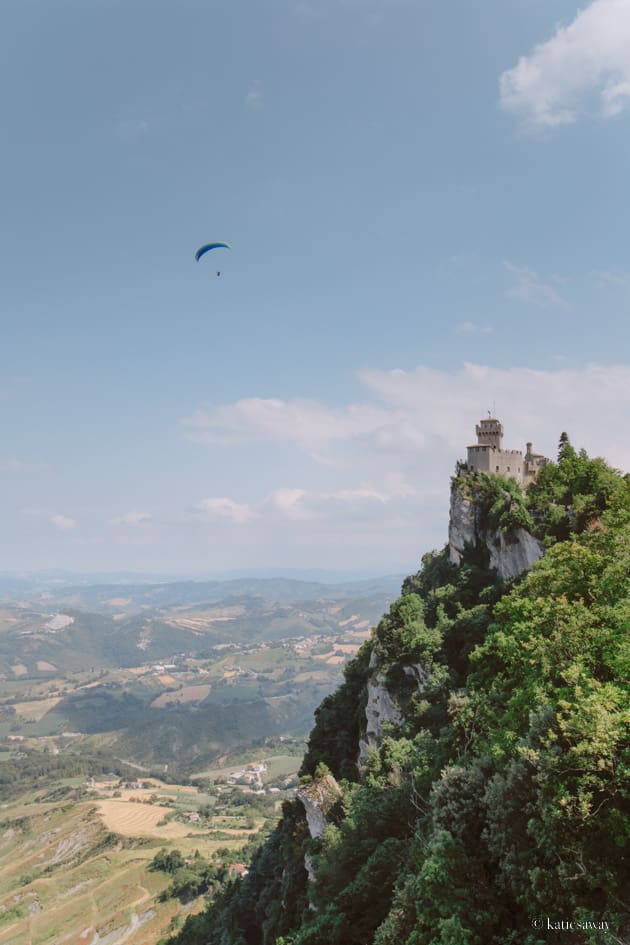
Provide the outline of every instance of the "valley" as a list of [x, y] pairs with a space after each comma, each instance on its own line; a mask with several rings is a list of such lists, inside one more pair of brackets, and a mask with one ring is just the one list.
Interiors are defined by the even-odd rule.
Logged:
[[[305, 593], [304, 582], [248, 582], [225, 593], [198, 584], [63, 588], [21, 587], [19, 600], [7, 595], [0, 603], [0, 945], [150, 945], [176, 930], [188, 915], [201, 909], [215, 887], [242, 873], [254, 849], [277, 819], [283, 800], [292, 798], [298, 783], [297, 774], [315, 707], [341, 680], [343, 667], [365, 640], [400, 582], [345, 588], [311, 585], [320, 596], [296, 600], [292, 595]], [[169, 869], [155, 868], [156, 856]]]

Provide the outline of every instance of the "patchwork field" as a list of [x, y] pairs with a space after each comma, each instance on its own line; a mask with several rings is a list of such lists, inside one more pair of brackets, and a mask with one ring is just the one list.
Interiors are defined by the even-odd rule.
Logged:
[[[203, 896], [183, 905], [177, 898], [160, 898], [172, 877], [149, 867], [158, 850], [178, 848], [183, 857], [210, 859], [218, 849], [238, 851], [263, 822], [247, 827], [240, 812], [237, 818], [226, 811], [216, 820], [221, 829], [214, 838], [211, 822], [188, 824], [176, 818], [198, 816], [199, 808], [207, 808], [214, 799], [191, 785], [166, 785], [154, 780], [141, 789], [124, 788], [115, 780], [71, 779], [57, 785], [52, 792], [38, 792], [0, 807], [0, 945], [87, 945], [92, 942], [122, 945], [154, 945], [179, 918], [204, 907]], [[173, 818], [160, 826], [166, 817]]]
[[184, 686], [178, 690], [165, 692], [154, 700], [150, 705], [154, 708], [162, 708], [170, 702], [177, 702], [182, 703], [200, 701], [206, 697], [209, 693], [211, 688], [211, 684], [200, 684], [202, 685]]
[[39, 721], [61, 701], [61, 697], [53, 697], [55, 698], [43, 699], [18, 703], [14, 704], [15, 711], [19, 717], [27, 721]]
[[[233, 864], [247, 862], [254, 845], [276, 820], [283, 801], [294, 796], [298, 769], [315, 707], [339, 682], [343, 665], [358, 648], [398, 587], [393, 578], [339, 586], [281, 579], [155, 584], [58, 585], [5, 579], [5, 594], [0, 603], [0, 945], [154, 945], [191, 911], [203, 909], [206, 894], [234, 875]], [[180, 853], [174, 871], [162, 871], [163, 853]]]

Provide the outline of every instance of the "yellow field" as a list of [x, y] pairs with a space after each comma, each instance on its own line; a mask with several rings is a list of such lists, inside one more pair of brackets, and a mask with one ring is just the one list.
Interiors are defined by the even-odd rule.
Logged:
[[[96, 805], [99, 813], [108, 830], [129, 837], [153, 837], [157, 839], [174, 839], [187, 837], [191, 830], [190, 825], [172, 822], [158, 827], [158, 823], [171, 813], [172, 809], [164, 806], [144, 803], [136, 803], [122, 799], [98, 800]], [[133, 792], [137, 794], [142, 792]]]
[[164, 693], [159, 696], [151, 703], [151, 707], [161, 708], [165, 706], [170, 702], [184, 703], [189, 702], [200, 701], [206, 697], [209, 693], [211, 688], [211, 684], [199, 684], [201, 685], [183, 686], [181, 689]]
[[196, 632], [200, 632], [207, 626], [207, 621], [193, 618], [188, 619], [186, 618], [178, 618], [168, 621], [169, 624]]
[[24, 702], [15, 704], [14, 708], [19, 716], [28, 721], [38, 722], [46, 713], [51, 710], [61, 701], [61, 697]]
[[38, 671], [51, 672], [56, 672], [58, 667], [48, 662], [40, 660], [36, 663]]
[[23, 664], [17, 663], [19, 664], [14, 664], [11, 668], [15, 676], [22, 676], [28, 673], [28, 668]]
[[194, 633], [200, 633], [209, 626], [213, 624], [225, 622], [233, 620], [244, 615], [246, 611], [242, 605], [233, 605], [224, 607], [212, 608], [205, 611], [194, 611], [194, 614], [171, 616], [166, 622], [172, 625], [186, 629]]

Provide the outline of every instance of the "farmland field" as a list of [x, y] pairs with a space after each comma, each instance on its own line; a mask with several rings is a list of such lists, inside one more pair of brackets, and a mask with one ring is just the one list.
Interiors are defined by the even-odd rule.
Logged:
[[185, 837], [190, 831], [185, 825], [177, 823], [168, 823], [158, 826], [171, 811], [168, 807], [146, 803], [137, 803], [115, 799], [111, 800], [98, 801], [96, 807], [107, 829], [126, 837], [154, 837], [158, 839], [172, 839]]
[[[220, 838], [214, 838], [210, 823], [183, 823], [175, 819], [161, 827], [158, 822], [166, 816], [179, 817], [183, 811], [195, 812], [202, 803], [207, 807], [210, 796], [189, 785], [165, 785], [153, 780], [142, 790], [124, 789], [114, 780], [84, 783], [82, 779], [68, 779], [46, 794], [34, 793], [2, 806], [0, 826], [0, 945], [56, 945], [60, 942], [81, 945], [94, 940], [97, 934], [111, 945], [153, 945], [167, 930], [175, 918], [203, 908], [203, 896], [185, 904], [172, 897], [162, 900], [161, 895], [170, 883], [167, 875], [149, 868], [158, 849], [177, 847], [184, 858], [199, 856], [209, 861], [218, 849], [238, 851], [263, 822], [244, 829], [242, 812], [236, 818], [227, 811], [220, 817]], [[168, 801], [173, 807], [151, 802], [150, 797]], [[45, 799], [56, 791], [61, 796], [56, 802]]]

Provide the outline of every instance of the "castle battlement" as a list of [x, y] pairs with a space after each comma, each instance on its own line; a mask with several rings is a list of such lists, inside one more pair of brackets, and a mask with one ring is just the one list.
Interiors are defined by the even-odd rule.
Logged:
[[502, 449], [503, 433], [503, 424], [497, 418], [489, 417], [483, 419], [476, 425], [477, 443], [467, 447], [467, 468], [473, 471], [513, 478], [523, 485], [527, 485], [536, 478], [537, 473], [549, 461], [541, 454], [534, 454], [532, 442], [527, 442], [525, 455], [521, 450]]

